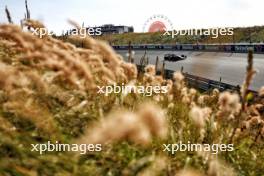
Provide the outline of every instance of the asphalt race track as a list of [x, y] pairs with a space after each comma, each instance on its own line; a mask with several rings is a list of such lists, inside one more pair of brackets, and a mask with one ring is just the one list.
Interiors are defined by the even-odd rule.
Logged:
[[[187, 55], [187, 59], [182, 61], [174, 62], [170, 62], [166, 61], [165, 68], [171, 70], [181, 70], [181, 67], [183, 67], [183, 71], [193, 75], [195, 75], [209, 79], [216, 80], [222, 79], [222, 82], [227, 83], [234, 85], [242, 85], [245, 75], [247, 63], [247, 54], [243, 53], [232, 53], [210, 52], [199, 52], [185, 51], [181, 51], [147, 50], [147, 56], [149, 59], [150, 64], [155, 64], [156, 57], [158, 56], [160, 61], [159, 67], [161, 67], [163, 60], [164, 54], [168, 53], [172, 53], [180, 55]], [[254, 54], [254, 67], [258, 72], [254, 79], [250, 89], [257, 90], [264, 85], [264, 54]], [[136, 50], [134, 54], [135, 63], [139, 65], [141, 57], [144, 55], [145, 51], [141, 50]], [[127, 59], [127, 50], [117, 50], [117, 54], [118, 53], [123, 56], [126, 61]]]

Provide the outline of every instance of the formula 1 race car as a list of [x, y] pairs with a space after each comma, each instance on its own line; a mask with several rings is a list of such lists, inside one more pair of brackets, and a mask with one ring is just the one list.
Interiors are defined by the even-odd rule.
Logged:
[[188, 57], [186, 55], [182, 55], [170, 54], [165, 54], [164, 56], [164, 60], [167, 61], [177, 61], [184, 60]]

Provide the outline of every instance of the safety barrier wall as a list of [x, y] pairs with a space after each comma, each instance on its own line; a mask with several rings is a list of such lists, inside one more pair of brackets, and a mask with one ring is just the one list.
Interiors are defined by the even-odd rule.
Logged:
[[186, 44], [165, 45], [159, 44], [147, 44], [145, 45], [113, 45], [112, 47], [117, 50], [128, 50], [129, 48], [133, 50], [162, 50], [181, 51], [197, 51], [226, 52], [242, 53], [246, 53], [251, 49], [256, 53], [264, 53], [264, 44], [232, 44], [218, 45], [214, 45]]
[[[203, 91], [208, 91], [213, 89], [216, 88], [221, 91], [223, 91], [227, 90], [239, 92], [240, 90], [240, 86], [238, 85], [233, 85], [221, 82], [222, 81], [217, 81], [193, 75], [187, 73], [183, 73], [184, 77], [185, 75], [185, 80], [187, 84], [191, 87], [193, 87]], [[165, 69], [164, 72], [164, 77], [167, 79], [172, 79], [174, 71]], [[144, 72], [144, 66], [137, 65], [139, 72]], [[253, 93], [256, 97], [257, 96], [257, 92], [253, 90], [249, 90], [249, 92]]]

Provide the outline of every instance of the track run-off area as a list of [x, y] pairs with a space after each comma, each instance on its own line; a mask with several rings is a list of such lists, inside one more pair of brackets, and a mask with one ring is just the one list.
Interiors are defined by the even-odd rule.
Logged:
[[[164, 59], [164, 55], [172, 53], [179, 55], [183, 54], [187, 56], [187, 59], [180, 61], [175, 62], [171, 62], [165, 61], [165, 69], [180, 71], [183, 66], [183, 72], [186, 72], [190, 74], [209, 79], [219, 81], [221, 77], [222, 82], [234, 85], [241, 85], [243, 82], [245, 77], [247, 62], [247, 53], [231, 53], [217, 52], [177, 51], [151, 50], [147, 50], [146, 55], [149, 59], [149, 64], [155, 65], [157, 56], [159, 57], [159, 66], [161, 67]], [[254, 54], [254, 67], [257, 72], [251, 85], [250, 89], [257, 90], [264, 85], [264, 54]], [[132, 52], [135, 64], [140, 64], [140, 61], [146, 50], [136, 50]], [[127, 62], [128, 54], [128, 50], [116, 50], [116, 52], [123, 56], [123, 57]]]

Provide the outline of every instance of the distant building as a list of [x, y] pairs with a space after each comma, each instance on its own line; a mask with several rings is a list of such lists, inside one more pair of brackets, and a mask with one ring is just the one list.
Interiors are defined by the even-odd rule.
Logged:
[[113, 34], [120, 34], [134, 32], [134, 30], [133, 26], [125, 26], [119, 25], [121, 26], [117, 26], [110, 24], [104, 24], [106, 25], [91, 27], [83, 27], [84, 31], [78, 32], [78, 30], [77, 29], [73, 29], [66, 31], [65, 35], [73, 35], [79, 33], [84, 33], [90, 35], [96, 35]]
[[134, 32], [134, 28], [131, 26], [117, 26], [110, 24], [106, 24], [98, 27], [101, 28], [102, 34], [120, 34]]

